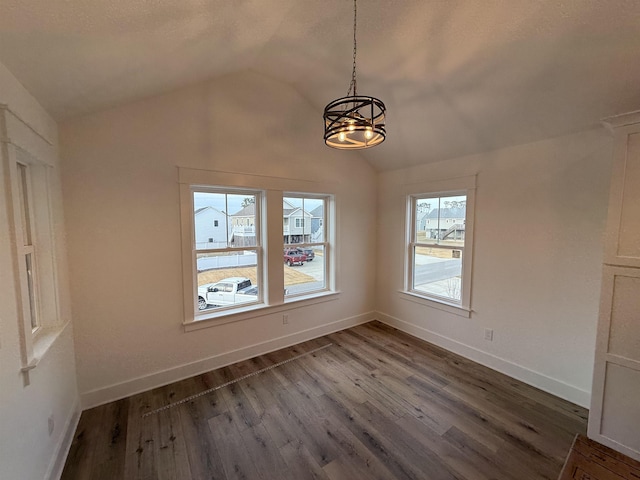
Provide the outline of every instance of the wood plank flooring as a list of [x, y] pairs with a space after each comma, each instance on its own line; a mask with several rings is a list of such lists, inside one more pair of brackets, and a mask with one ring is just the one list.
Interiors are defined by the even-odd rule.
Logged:
[[[354, 480], [365, 479], [502, 480], [557, 479], [575, 434], [586, 432], [586, 410], [377, 322], [371, 322], [83, 412], [62, 476], [63, 480], [102, 479], [152, 480], [255, 479], [297, 479]], [[145, 413], [268, 367], [272, 368], [171, 408], [143, 417]], [[285, 364], [273, 366], [298, 356]]]

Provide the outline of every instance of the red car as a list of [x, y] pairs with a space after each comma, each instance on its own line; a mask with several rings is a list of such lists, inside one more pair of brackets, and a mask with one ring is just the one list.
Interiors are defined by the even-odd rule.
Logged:
[[306, 255], [296, 248], [284, 249], [284, 261], [288, 266], [292, 266], [297, 264], [302, 266], [307, 259]]

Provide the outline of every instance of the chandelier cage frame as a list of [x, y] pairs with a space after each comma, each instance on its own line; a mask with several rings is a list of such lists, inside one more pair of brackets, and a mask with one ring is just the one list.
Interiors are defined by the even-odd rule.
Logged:
[[353, 63], [351, 81], [346, 96], [332, 101], [325, 107], [323, 116], [324, 122], [324, 140], [326, 145], [333, 148], [346, 150], [370, 148], [383, 142], [386, 138], [386, 126], [385, 122], [386, 108], [383, 102], [375, 97], [357, 95], [357, 72], [356, 68], [357, 42], [356, 32], [357, 26], [357, 0], [354, 0], [353, 51]]
[[386, 129], [385, 122], [386, 108], [383, 102], [374, 97], [366, 96], [346, 96], [333, 101], [326, 106], [324, 111], [325, 127], [324, 141], [330, 147], [341, 149], [359, 149], [370, 148], [383, 142], [386, 137]]

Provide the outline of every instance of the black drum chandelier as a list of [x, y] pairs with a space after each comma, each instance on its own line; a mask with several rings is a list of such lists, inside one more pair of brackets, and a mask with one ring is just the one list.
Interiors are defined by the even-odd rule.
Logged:
[[383, 142], [386, 137], [385, 119], [386, 107], [382, 101], [374, 97], [358, 95], [357, 90], [356, 65], [357, 44], [356, 37], [357, 15], [357, 0], [354, 0], [353, 55], [353, 65], [351, 82], [346, 96], [330, 102], [324, 109], [324, 138], [326, 145], [338, 149], [363, 149], [375, 146]]

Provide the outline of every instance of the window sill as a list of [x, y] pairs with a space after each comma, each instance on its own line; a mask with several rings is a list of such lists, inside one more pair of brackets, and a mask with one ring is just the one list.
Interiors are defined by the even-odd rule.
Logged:
[[315, 299], [323, 299], [324, 297], [337, 295], [340, 292], [325, 290], [319, 291], [318, 290], [308, 293], [304, 293], [296, 295], [285, 297], [284, 304], [289, 304], [298, 302], [311, 301]]
[[302, 296], [291, 299], [287, 299], [284, 304], [272, 305], [259, 304], [233, 310], [214, 313], [206, 317], [183, 323], [184, 332], [189, 332], [222, 325], [268, 315], [321, 303], [337, 300], [340, 296], [340, 292], [330, 291], [317, 294]]
[[48, 327], [43, 327], [37, 333], [33, 341], [33, 356], [29, 359], [28, 363], [21, 368], [21, 371], [26, 374], [31, 370], [35, 369], [51, 348], [55, 342], [60, 336], [70, 322], [67, 321], [65, 324]]
[[415, 293], [401, 290], [399, 293], [402, 299], [425, 306], [433, 308], [466, 318], [470, 318], [471, 316], [472, 310], [463, 306], [431, 298], [426, 298]]

